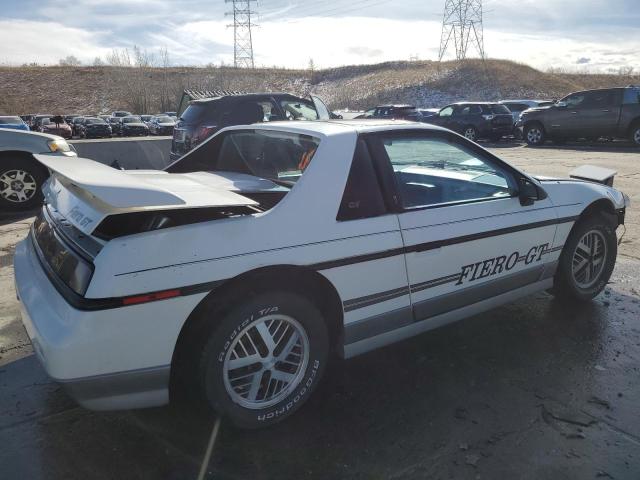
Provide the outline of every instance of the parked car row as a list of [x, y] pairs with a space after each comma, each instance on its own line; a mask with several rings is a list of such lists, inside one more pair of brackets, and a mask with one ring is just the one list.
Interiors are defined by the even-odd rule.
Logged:
[[77, 137], [82, 138], [107, 138], [115, 136], [172, 135], [176, 120], [175, 116], [169, 116], [176, 112], [170, 112], [154, 115], [135, 115], [127, 111], [114, 111], [110, 115], [104, 114], [91, 116], [75, 114], [60, 115], [46, 114], [38, 114], [18, 116], [6, 116], [0, 117], [0, 128], [8, 128], [26, 130], [30, 130], [58, 135], [66, 139]]
[[575, 139], [597, 140], [601, 138], [613, 139], [617, 138], [628, 139], [640, 146], [640, 86], [590, 90], [572, 93], [558, 101], [526, 99], [508, 100], [497, 102], [460, 102], [444, 106], [440, 109], [419, 109], [411, 105], [383, 105], [367, 110], [357, 118], [410, 120], [442, 126], [463, 135], [472, 140], [487, 139], [496, 141], [506, 136], [513, 136], [518, 139], [523, 138], [530, 146], [539, 146], [550, 140], [559, 143]]

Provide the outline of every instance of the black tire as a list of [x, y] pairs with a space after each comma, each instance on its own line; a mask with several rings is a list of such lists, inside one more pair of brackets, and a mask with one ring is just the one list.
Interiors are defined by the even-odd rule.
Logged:
[[[598, 295], [605, 287], [613, 271], [617, 255], [617, 240], [614, 221], [604, 214], [595, 214], [579, 221], [574, 227], [566, 242], [559, 260], [559, 264], [554, 280], [554, 285], [551, 293], [560, 298], [572, 300], [588, 301]], [[580, 247], [580, 254], [577, 247], [587, 234], [593, 234], [602, 238], [605, 248], [601, 268], [594, 274], [590, 284], [586, 285], [575, 277], [582, 275], [576, 271], [583, 260], [587, 261], [586, 269], [590, 271], [598, 256], [598, 252], [591, 251], [591, 258], [584, 254], [584, 250]], [[577, 265], [573, 266], [577, 259]]]
[[[329, 339], [325, 321], [317, 307], [301, 295], [280, 291], [272, 291], [258, 294], [222, 314], [215, 327], [210, 329], [198, 360], [197, 384], [207, 404], [214, 410], [231, 421], [237, 426], [250, 429], [266, 427], [282, 421], [300, 408], [309, 397], [321, 379], [329, 353]], [[271, 384], [272, 371], [277, 368], [294, 368], [277, 359], [272, 359], [270, 364], [264, 355], [266, 344], [255, 326], [276, 319], [293, 319], [298, 325], [287, 331], [275, 342], [276, 346], [271, 353], [275, 354], [281, 346], [292, 339], [285, 336], [297, 328], [304, 330], [304, 335], [299, 335], [300, 347], [297, 342], [295, 348], [302, 352], [298, 358], [305, 359], [304, 338], [306, 334], [308, 358], [305, 364], [302, 359], [292, 374], [296, 377], [276, 395], [277, 382], [272, 393], [276, 396], [269, 401], [274, 403], [261, 408], [259, 404], [267, 402]], [[243, 345], [246, 354], [262, 359], [248, 366], [226, 370], [227, 362], [246, 357], [235, 357], [234, 350], [242, 339], [248, 345]], [[235, 388], [227, 373], [238, 372], [243, 382], [250, 375], [250, 385], [257, 377], [260, 390], [256, 390], [252, 401], [251, 386], [246, 386], [246, 399]], [[247, 340], [246, 334], [253, 337], [252, 348]], [[243, 405], [238, 402], [248, 402], [252, 406]], [[258, 400], [261, 392], [264, 399]], [[289, 327], [293, 324], [283, 323]]]
[[472, 125], [466, 125], [462, 130], [462, 135], [466, 138], [472, 141], [477, 142], [478, 138], [478, 132], [476, 128]]
[[544, 144], [546, 140], [546, 133], [542, 125], [536, 122], [525, 125], [523, 132], [523, 137], [527, 144], [531, 146], [540, 146]]
[[637, 123], [631, 127], [630, 139], [635, 145], [640, 147], [640, 123]]
[[[38, 163], [28, 154], [14, 155], [0, 156], [0, 211], [25, 211], [33, 209], [42, 204], [43, 200], [43, 195], [41, 189], [43, 183], [48, 176], [44, 168], [40, 167]], [[27, 198], [22, 199], [23, 196]]]

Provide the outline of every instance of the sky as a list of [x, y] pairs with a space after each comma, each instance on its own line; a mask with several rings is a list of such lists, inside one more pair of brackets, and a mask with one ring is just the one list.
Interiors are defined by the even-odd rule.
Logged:
[[[224, 14], [231, 9], [231, 4], [216, 0], [0, 0], [0, 64], [20, 65], [26, 63], [57, 64], [60, 59], [72, 54], [86, 64], [92, 64], [96, 57], [104, 58], [114, 49], [131, 48], [136, 45], [158, 58], [160, 49], [166, 47], [173, 65], [233, 64], [233, 29], [226, 27], [232, 19]], [[438, 56], [444, 0], [260, 0], [252, 3], [257, 26], [252, 29], [255, 65], [306, 68], [312, 58], [316, 68], [409, 59], [436, 60]], [[557, 68], [580, 71], [606, 72], [629, 66], [640, 72], [640, 0], [484, 0], [484, 42], [487, 56], [518, 61], [542, 69]], [[445, 58], [453, 58], [452, 48]], [[477, 53], [470, 47], [469, 57]]]

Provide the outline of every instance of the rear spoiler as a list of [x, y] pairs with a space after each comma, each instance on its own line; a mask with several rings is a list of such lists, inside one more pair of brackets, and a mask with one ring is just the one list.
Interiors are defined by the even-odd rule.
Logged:
[[162, 171], [133, 171], [119, 170], [91, 160], [82, 158], [45, 155], [34, 155], [37, 160], [54, 173], [43, 188], [46, 201], [70, 222], [86, 234], [91, 234], [101, 221], [110, 215], [134, 212], [215, 207], [222, 208], [254, 206], [258, 203], [237, 193], [203, 184], [184, 174], [172, 174]]
[[617, 173], [617, 171], [601, 167], [589, 165], [584, 165], [572, 170], [569, 174], [570, 178], [598, 183], [609, 186], [613, 186], [614, 177]]

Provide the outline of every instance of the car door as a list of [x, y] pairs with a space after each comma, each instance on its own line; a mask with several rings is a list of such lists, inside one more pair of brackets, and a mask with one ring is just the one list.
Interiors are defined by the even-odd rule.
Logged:
[[554, 274], [559, 248], [553, 244], [558, 221], [550, 199], [544, 198], [523, 206], [517, 194], [519, 182], [532, 181], [471, 142], [445, 132], [427, 131], [379, 133], [370, 140], [377, 159], [385, 166], [395, 185], [399, 220], [403, 239], [414, 320], [420, 321], [525, 287], [530, 286]]
[[549, 115], [550, 122], [548, 126], [551, 136], [564, 137], [572, 137], [579, 136], [584, 130], [584, 117], [583, 113], [587, 96], [587, 92], [577, 92], [566, 97], [550, 110]]
[[598, 90], [587, 92], [584, 104], [579, 114], [582, 127], [582, 133], [586, 136], [593, 137], [597, 137], [605, 135], [613, 135], [616, 131], [619, 118], [622, 90], [609, 89], [611, 90]]
[[455, 108], [454, 104], [443, 108], [434, 116], [428, 118], [428, 122], [437, 125], [447, 128], [451, 128], [453, 125], [453, 116]]

